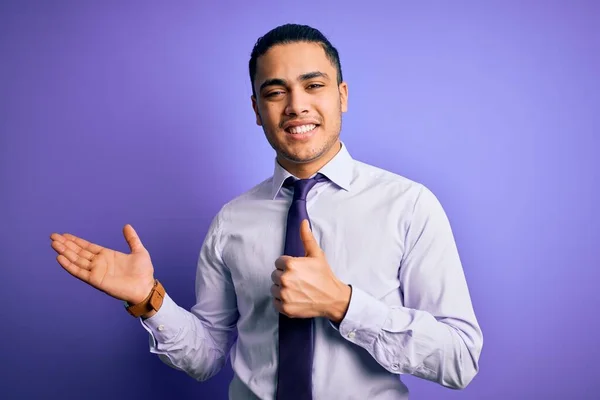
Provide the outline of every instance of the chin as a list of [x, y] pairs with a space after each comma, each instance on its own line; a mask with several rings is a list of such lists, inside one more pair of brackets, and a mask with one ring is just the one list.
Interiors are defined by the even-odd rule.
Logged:
[[323, 146], [316, 147], [311, 145], [307, 143], [305, 146], [293, 146], [293, 148], [286, 147], [279, 150], [278, 153], [285, 158], [290, 161], [296, 163], [308, 163], [320, 158], [322, 156], [327, 152], [327, 147]]

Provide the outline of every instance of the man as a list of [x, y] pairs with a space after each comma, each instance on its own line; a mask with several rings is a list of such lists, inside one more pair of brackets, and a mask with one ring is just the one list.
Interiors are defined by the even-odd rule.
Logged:
[[59, 254], [56, 260], [72, 275], [116, 298], [126, 301], [128, 309], [151, 335], [150, 351], [159, 355], [164, 362], [201, 381], [216, 375], [230, 354], [235, 375], [229, 387], [230, 399], [407, 399], [409, 391], [399, 376], [406, 373], [452, 388], [465, 388], [476, 374], [483, 342], [448, 219], [436, 198], [424, 185], [353, 159], [340, 138], [342, 113], [347, 111], [348, 87], [343, 78], [337, 51], [319, 31], [307, 26], [283, 25], [271, 31], [257, 41], [249, 65], [253, 93], [251, 99], [257, 122], [276, 153], [274, 175], [225, 205], [213, 219], [199, 255], [196, 284], [197, 302], [189, 312], [176, 305], [155, 277], [151, 259], [132, 226], [126, 225], [123, 231], [132, 253], [118, 253], [69, 234], [52, 234], [52, 246]]

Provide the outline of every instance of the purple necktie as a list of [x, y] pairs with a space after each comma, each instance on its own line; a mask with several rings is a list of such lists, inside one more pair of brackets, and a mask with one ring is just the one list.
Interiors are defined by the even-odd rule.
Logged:
[[[313, 318], [291, 318], [279, 313], [279, 358], [277, 392], [276, 398], [282, 400], [312, 400], [312, 372], [313, 350]], [[283, 186], [293, 186], [294, 194], [288, 213], [284, 254], [296, 257], [305, 257], [305, 251], [300, 235], [300, 225], [303, 219], [309, 219], [306, 204], [307, 194], [316, 183], [327, 180], [322, 174], [317, 174], [314, 178], [296, 180], [293, 176], [286, 179]]]

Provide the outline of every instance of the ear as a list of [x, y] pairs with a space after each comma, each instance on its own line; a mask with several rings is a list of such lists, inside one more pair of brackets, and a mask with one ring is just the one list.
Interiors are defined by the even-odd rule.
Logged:
[[342, 82], [339, 86], [341, 109], [342, 112], [346, 112], [348, 108], [348, 86], [346, 82]]
[[253, 94], [251, 97], [252, 106], [256, 116], [256, 123], [258, 126], [262, 126], [262, 121], [259, 112], [256, 98]]

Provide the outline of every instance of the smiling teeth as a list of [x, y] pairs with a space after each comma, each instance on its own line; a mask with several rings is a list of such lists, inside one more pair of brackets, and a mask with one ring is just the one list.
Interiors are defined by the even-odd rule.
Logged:
[[293, 134], [305, 133], [310, 131], [317, 127], [316, 126], [315, 124], [308, 124], [310, 125], [305, 125], [289, 128], [289, 132]]

